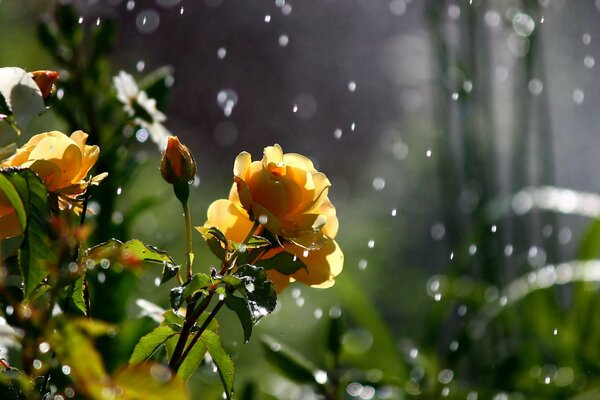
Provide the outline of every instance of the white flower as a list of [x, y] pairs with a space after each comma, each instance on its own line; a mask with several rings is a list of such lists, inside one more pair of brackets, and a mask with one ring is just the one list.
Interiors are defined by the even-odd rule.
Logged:
[[162, 123], [166, 120], [166, 116], [156, 108], [156, 100], [148, 97], [147, 93], [139, 88], [133, 77], [124, 71], [120, 71], [118, 75], [112, 78], [117, 92], [117, 98], [124, 106], [124, 110], [129, 116], [134, 117], [134, 122], [148, 131], [152, 139], [159, 147], [161, 151], [166, 148], [167, 138], [171, 134]]

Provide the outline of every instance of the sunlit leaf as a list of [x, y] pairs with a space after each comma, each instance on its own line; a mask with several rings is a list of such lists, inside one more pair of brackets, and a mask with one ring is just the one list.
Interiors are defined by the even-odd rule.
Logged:
[[122, 393], [117, 399], [132, 400], [186, 400], [190, 398], [188, 391], [183, 381], [177, 377], [173, 375], [169, 368], [161, 364], [153, 363], [145, 363], [132, 366], [128, 366], [116, 372], [113, 378], [114, 386], [119, 388]]
[[305, 269], [307, 268], [305, 264], [299, 258], [292, 254], [285, 252], [281, 252], [268, 259], [262, 259], [256, 263], [256, 265], [262, 267], [266, 270], [276, 270], [281, 273], [286, 275], [290, 275], [301, 269]]
[[[198, 340], [189, 352], [184, 360], [181, 364], [178, 370], [177, 375], [185, 381], [189, 380], [189, 379], [198, 368], [203, 360], [205, 354], [207, 350], [206, 345], [200, 340]], [[188, 344], [192, 341], [189, 339]]]
[[180, 268], [180, 266], [169, 263], [164, 263], [162, 272], [161, 277], [161, 284], [167, 282], [171, 279], [176, 275]]
[[227, 295], [225, 299], [225, 303], [227, 307], [235, 312], [242, 326], [244, 334], [244, 341], [247, 342], [250, 338], [252, 333], [253, 323], [254, 323], [250, 309], [246, 300], [242, 298], [231, 295]]
[[230, 399], [233, 391], [234, 369], [234, 364], [225, 350], [222, 343], [220, 336], [214, 332], [209, 330], [207, 330], [202, 333], [200, 340], [204, 343], [216, 366], [224, 388], [227, 399]]
[[25, 169], [10, 169], [2, 172], [2, 177], [7, 178], [16, 190], [24, 207], [27, 217], [27, 222], [19, 255], [19, 262], [24, 284], [24, 293], [26, 298], [30, 297], [36, 288], [40, 285], [47, 274], [46, 269], [47, 264], [53, 263], [55, 258], [54, 251], [48, 243], [48, 224], [47, 220], [50, 213], [49, 208], [46, 188], [39, 178], [33, 171]]
[[8, 200], [10, 204], [14, 210], [19, 222], [21, 229], [24, 230], [26, 225], [27, 219], [27, 215], [24, 203], [19, 194], [17, 190], [13, 185], [7, 176], [5, 176], [5, 171], [0, 174], [0, 191], [2, 191]]
[[73, 305], [85, 315], [89, 314], [88, 313], [88, 309], [85, 297], [85, 290], [86, 284], [85, 279], [85, 275], [81, 275], [73, 284], [69, 292], [69, 298]]
[[198, 230], [202, 235], [212, 253], [220, 260], [225, 260], [226, 255], [226, 251], [228, 244], [227, 240], [225, 236], [218, 228], [214, 227], [209, 228], [199, 227]]
[[245, 285], [245, 290], [240, 291], [247, 301], [254, 321], [258, 320], [261, 317], [270, 313], [275, 309], [277, 301], [277, 294], [273, 285], [267, 276], [263, 268], [247, 264], [239, 267], [234, 275], [240, 279]]
[[87, 249], [84, 256], [85, 265], [89, 267], [90, 263], [96, 265], [108, 262], [111, 264], [116, 264], [130, 270], [137, 270], [144, 262], [163, 265], [167, 264], [171, 265], [175, 265], [174, 261], [166, 252], [151, 246], [147, 245], [136, 239], [128, 241], [124, 243], [115, 239], [111, 240]]
[[171, 289], [170, 294], [171, 307], [175, 310], [179, 308], [183, 303], [184, 300], [199, 292], [207, 293], [207, 287], [212, 284], [212, 280], [207, 274], [196, 273], [198, 274], [193, 275], [191, 279], [184, 283], [182, 286]]
[[266, 357], [269, 362], [287, 377], [293, 381], [300, 383], [315, 383], [314, 373], [318, 370], [316, 366], [296, 351], [285, 345], [280, 343], [270, 336], [265, 335], [261, 337], [261, 342], [266, 352]]
[[138, 363], [147, 359], [157, 352], [166, 341], [177, 334], [169, 325], [161, 325], [140, 339], [135, 347], [133, 352], [129, 360], [130, 364]]

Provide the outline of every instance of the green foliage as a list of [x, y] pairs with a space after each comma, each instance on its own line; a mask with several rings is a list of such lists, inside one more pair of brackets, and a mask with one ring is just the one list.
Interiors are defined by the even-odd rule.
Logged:
[[299, 353], [286, 345], [279, 342], [266, 334], [260, 339], [269, 362], [288, 378], [295, 382], [304, 383], [315, 383], [315, 374], [318, 369], [313, 363], [305, 358]]
[[177, 334], [170, 325], [161, 325], [140, 339], [135, 348], [129, 360], [130, 364], [138, 363], [152, 357], [165, 343], [169, 339]]
[[139, 267], [144, 263], [157, 264], [173, 268], [175, 264], [172, 258], [164, 251], [151, 246], [147, 245], [136, 239], [131, 240], [124, 243], [115, 239], [113, 239], [107, 242], [99, 244], [86, 250], [84, 256], [84, 261], [87, 267], [92, 267], [97, 265], [106, 266], [112, 264], [133, 271], [139, 271]]
[[257, 266], [259, 266], [267, 270], [274, 269], [281, 273], [286, 275], [290, 275], [296, 272], [301, 269], [307, 269], [306, 265], [297, 257], [287, 252], [281, 252], [270, 258], [266, 259], [262, 259], [257, 262]]
[[56, 261], [54, 251], [49, 245], [48, 235], [49, 231], [48, 222], [49, 208], [46, 188], [37, 176], [30, 170], [10, 169], [0, 171], [0, 189], [4, 191], [12, 204], [19, 219], [20, 224], [24, 228], [23, 239], [19, 253], [19, 261], [24, 283], [24, 296], [29, 298], [47, 275], [46, 266]]
[[214, 331], [206, 330], [201, 335], [200, 339], [204, 344], [217, 368], [217, 369], [225, 390], [225, 395], [227, 399], [231, 399], [232, 393], [233, 391], [234, 365], [223, 346], [221, 339]]

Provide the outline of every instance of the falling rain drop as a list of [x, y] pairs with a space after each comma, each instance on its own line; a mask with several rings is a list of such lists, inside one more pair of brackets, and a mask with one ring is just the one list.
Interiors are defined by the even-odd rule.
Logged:
[[135, 135], [138, 142], [142, 143], [146, 142], [149, 137], [149, 133], [146, 128], [142, 128], [138, 130]]
[[227, 53], [227, 51], [224, 47], [220, 47], [217, 51], [217, 55], [218, 59], [224, 59]]
[[271, 16], [269, 15], [265, 15], [264, 20], [265, 23], [269, 23], [271, 20]]
[[84, 18], [83, 17], [79, 17], [78, 22], [80, 24], [82, 24], [84, 20]]
[[457, 92], [453, 92], [451, 95], [451, 99], [454, 101], [458, 100], [459, 98], [459, 93]]
[[496, 233], [497, 231], [497, 227], [496, 225], [492, 225], [490, 229], [490, 230], [492, 233]]
[[375, 245], [375, 241], [373, 240], [369, 240], [367, 244], [368, 248], [372, 249], [372, 247], [373, 249]]
[[574, 90], [572, 96], [573, 102], [578, 105], [583, 103], [585, 95], [583, 91], [583, 90], [580, 89], [578, 88]]
[[364, 259], [360, 259], [362, 260], [359, 260], [358, 265], [359, 270], [361, 270], [361, 271], [366, 269], [368, 265], [368, 261]]
[[589, 56], [585, 56], [583, 62], [585, 66], [585, 67], [590, 69], [594, 67], [595, 63], [595, 60], [593, 56], [591, 56], [587, 55]]
[[136, 70], [139, 72], [143, 72], [145, 68], [145, 62], [143, 60], [139, 60], [136, 64]]
[[391, 216], [394, 217], [397, 215], [397, 209], [395, 208], [391, 210]]
[[432, 152], [431, 149], [427, 149], [426, 152], [426, 157], [429, 157], [427, 158], [431, 157]]
[[316, 308], [313, 314], [316, 320], [322, 318], [323, 314], [323, 310], [319, 308]]
[[147, 34], [154, 32], [158, 27], [160, 23], [160, 16], [157, 12], [153, 10], [148, 9], [142, 11], [137, 15], [136, 20], [136, 26], [138, 30], [142, 33]]
[[342, 130], [340, 128], [336, 128], [334, 131], [334, 138], [339, 140], [340, 138], [341, 140], [342, 134]]
[[356, 83], [354, 81], [350, 81], [348, 84], [348, 90], [351, 92], [355, 92], [357, 87]]
[[286, 47], [289, 43], [289, 38], [287, 35], [283, 34], [279, 36], [278, 41], [279, 45], [282, 47]]
[[292, 109], [292, 110], [295, 114], [298, 110], [298, 105], [296, 104], [295, 103]]
[[386, 184], [385, 178], [379, 177], [374, 178], [374, 179], [372, 183], [373, 188], [377, 191], [380, 191], [384, 189]]
[[591, 35], [588, 33], [584, 33], [582, 36], [582, 41], [585, 45], [589, 45], [591, 42]]
[[120, 187], [118, 187], [116, 191], [117, 196], [118, 195], [121, 195], [122, 191], [122, 188]]
[[468, 249], [469, 254], [471, 255], [475, 255], [477, 252], [477, 246], [475, 244], [471, 244]]
[[129, 0], [126, 4], [126, 8], [128, 11], [132, 11], [135, 7], [135, 1], [133, 0]]
[[237, 93], [231, 89], [225, 89], [218, 92], [217, 97], [217, 102], [218, 106], [222, 109], [225, 116], [228, 117], [230, 116], [234, 108], [237, 103], [238, 99]]

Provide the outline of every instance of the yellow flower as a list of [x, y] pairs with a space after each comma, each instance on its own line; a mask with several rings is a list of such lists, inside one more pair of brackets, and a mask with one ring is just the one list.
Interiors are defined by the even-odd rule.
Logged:
[[271, 232], [284, 238], [295, 244], [308, 249], [317, 249], [323, 246], [328, 236], [333, 238], [337, 231], [337, 221], [335, 210], [327, 196], [330, 183], [326, 176], [315, 169], [311, 160], [301, 155], [293, 153], [284, 154], [280, 146], [276, 144], [265, 148], [262, 161], [252, 161], [250, 154], [244, 151], [237, 156], [234, 166], [234, 184], [229, 197], [231, 201], [240, 203], [252, 220], [257, 220]]
[[279, 144], [265, 148], [262, 161], [252, 161], [249, 153], [243, 152], [236, 159], [234, 167], [234, 183], [228, 198], [215, 201], [209, 207], [204, 228], [217, 227], [230, 240], [239, 243], [243, 241], [253, 227], [253, 221], [259, 221], [263, 227], [282, 239], [283, 247], [272, 248], [260, 257], [264, 260], [271, 258], [282, 252], [286, 252], [295, 256], [306, 265], [306, 269], [300, 269], [289, 275], [285, 274], [274, 269], [267, 270], [267, 274], [279, 293], [293, 281], [298, 281], [314, 287], [328, 287], [334, 284], [336, 276], [342, 271], [344, 258], [343, 253], [334, 239], [338, 230], [338, 221], [335, 208], [328, 198], [329, 181], [323, 173], [317, 171], [310, 159], [298, 154], [284, 154]]
[[5, 239], [17, 236], [21, 234], [22, 230], [15, 211], [7, 197], [4, 191], [0, 190], [0, 242]]
[[[332, 286], [335, 282], [335, 277], [343, 270], [344, 255], [333, 237], [326, 236], [322, 246], [316, 250], [309, 250], [292, 243], [284, 243], [282, 248], [271, 249], [260, 259], [268, 259], [283, 251], [293, 254], [306, 265], [306, 269], [300, 269], [289, 276], [273, 269], [266, 271], [269, 278], [279, 293], [288, 286], [291, 281], [298, 281], [314, 287], [324, 288]], [[239, 203], [226, 199], [219, 199], [211, 204], [207, 212], [207, 220], [203, 228], [216, 227], [230, 240], [241, 243], [252, 228], [253, 224], [246, 212]]]
[[60, 208], [66, 208], [69, 204], [74, 205], [77, 211], [76, 197], [84, 193], [89, 184], [96, 184], [106, 177], [106, 172], [86, 181], [88, 173], [98, 159], [100, 150], [97, 146], [85, 145], [88, 135], [81, 131], [73, 132], [70, 137], [58, 131], [52, 131], [39, 134], [34, 136], [12, 156], [0, 164], [0, 167], [19, 167], [28, 168], [34, 171], [44, 183], [49, 191], [57, 194]]

